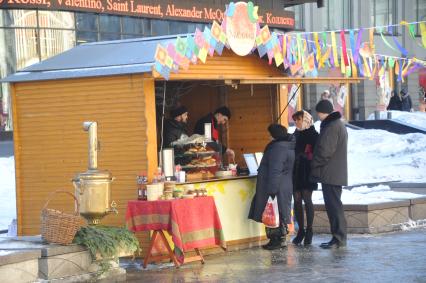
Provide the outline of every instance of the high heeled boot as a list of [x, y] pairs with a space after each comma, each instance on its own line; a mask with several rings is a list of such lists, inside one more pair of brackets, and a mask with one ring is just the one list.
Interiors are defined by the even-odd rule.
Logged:
[[305, 234], [304, 243], [305, 247], [307, 245], [311, 245], [312, 243], [313, 232], [312, 228], [307, 228]]
[[305, 230], [299, 228], [298, 232], [296, 236], [292, 241], [293, 244], [298, 245], [302, 242], [305, 236]]

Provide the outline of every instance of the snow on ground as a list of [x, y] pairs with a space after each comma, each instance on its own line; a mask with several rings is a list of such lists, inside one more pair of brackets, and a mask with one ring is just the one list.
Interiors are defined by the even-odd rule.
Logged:
[[0, 230], [7, 229], [13, 218], [16, 218], [16, 208], [15, 185], [15, 176], [14, 157], [0, 158]]
[[[413, 134], [399, 135], [381, 130], [356, 130], [348, 129], [348, 162], [349, 184], [352, 185], [391, 181], [398, 181], [415, 183], [426, 182], [426, 134]], [[14, 161], [13, 157], [0, 158], [0, 230], [7, 228], [11, 221], [16, 215]], [[388, 186], [379, 185], [373, 188], [363, 186], [343, 191], [342, 198], [344, 204], [360, 204], [381, 202], [419, 197], [415, 194], [391, 191]], [[392, 111], [393, 119], [398, 120], [421, 127], [426, 128], [426, 113], [416, 112], [412, 113], [408, 112]], [[315, 203], [323, 203], [321, 191], [315, 191], [314, 196]], [[319, 132], [320, 121], [316, 121], [315, 126]], [[290, 127], [289, 132], [293, 132], [295, 127]], [[383, 112], [383, 119], [387, 113]]]
[[[342, 194], [342, 204], [367, 204], [387, 202], [391, 202], [397, 200], [401, 200], [418, 198], [424, 196], [422, 195], [406, 192], [400, 192], [392, 191], [389, 186], [385, 185], [379, 185], [374, 187], [369, 188], [365, 186], [356, 187], [350, 190], [343, 189]], [[312, 198], [314, 204], [324, 204], [323, 196], [321, 191], [314, 191]]]

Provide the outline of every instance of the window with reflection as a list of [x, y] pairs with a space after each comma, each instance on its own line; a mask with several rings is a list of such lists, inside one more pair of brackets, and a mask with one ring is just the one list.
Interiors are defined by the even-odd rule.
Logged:
[[371, 22], [375, 27], [378, 26], [384, 26], [394, 24], [395, 10], [394, 0], [374, 0], [370, 2], [371, 16]]
[[293, 6], [286, 8], [286, 10], [295, 12], [294, 13], [295, 23], [295, 29], [298, 30], [304, 30], [304, 24], [303, 20], [304, 16], [304, 5], [296, 5], [294, 6]]
[[2, 26], [7, 27], [37, 27], [37, 11], [35, 10], [1, 10], [1, 18]]
[[116, 40], [120, 40], [121, 38], [121, 34], [119, 33], [100, 33], [99, 36], [99, 41], [105, 41]]
[[352, 0], [328, 0], [327, 7], [327, 12], [328, 30], [336, 30], [347, 29], [351, 28], [351, 20], [352, 16], [351, 11], [351, 6]]
[[99, 18], [99, 31], [101, 32], [116, 33], [120, 33], [121, 31], [120, 17], [116, 16], [106, 15], [100, 15]]
[[98, 17], [96, 14], [90, 13], [77, 13], [75, 14], [76, 22], [76, 29], [82, 31], [98, 31]]
[[94, 42], [98, 41], [98, 32], [82, 31], [77, 30], [76, 33], [76, 43], [77, 45], [85, 43]]
[[48, 58], [63, 52], [75, 46], [75, 34], [73, 30], [44, 29], [40, 29], [39, 35], [40, 49], [40, 56], [42, 61]]
[[68, 12], [48, 11], [39, 11], [38, 14], [38, 19], [39, 27], [42, 28], [48, 28], [69, 29], [74, 29], [75, 27], [74, 14], [73, 12]]
[[160, 20], [151, 20], [151, 35], [154, 36], [168, 35], [169, 33], [169, 23], [168, 21]]
[[143, 33], [143, 24], [142, 19], [133, 17], [122, 17], [122, 33], [125, 34], [142, 35]]
[[170, 24], [169, 29], [169, 33], [172, 34], [186, 34], [188, 31], [188, 23], [184, 22], [176, 21], [170, 21], [169, 24]]

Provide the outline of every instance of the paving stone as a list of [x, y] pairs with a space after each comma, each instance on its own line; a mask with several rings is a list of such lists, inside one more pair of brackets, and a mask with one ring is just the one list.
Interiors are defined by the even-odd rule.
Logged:
[[140, 260], [132, 261], [123, 261], [122, 265], [127, 271], [127, 282], [275, 282], [417, 282], [426, 282], [426, 228], [420, 228], [407, 231], [401, 231], [381, 234], [349, 235], [347, 247], [342, 249], [326, 250], [320, 248], [318, 244], [329, 240], [329, 235], [314, 235], [313, 245], [309, 247], [289, 245], [283, 249], [275, 251], [266, 251], [260, 248], [254, 248], [217, 255], [205, 256], [206, 264], [193, 263], [187, 264], [178, 269], [171, 266], [161, 265], [145, 270], [140, 267]]

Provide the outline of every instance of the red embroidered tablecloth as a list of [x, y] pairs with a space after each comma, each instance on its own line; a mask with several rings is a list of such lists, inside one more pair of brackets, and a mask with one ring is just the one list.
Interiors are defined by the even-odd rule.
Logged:
[[222, 228], [220, 220], [213, 197], [210, 196], [206, 197], [199, 197], [192, 199], [160, 200], [156, 201], [129, 201], [126, 214], [126, 222], [128, 229], [134, 232], [140, 231], [157, 230], [166, 230], [171, 234], [175, 247], [175, 252], [179, 260], [183, 261], [183, 252], [196, 248], [207, 247], [217, 245], [225, 247]]

